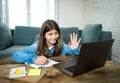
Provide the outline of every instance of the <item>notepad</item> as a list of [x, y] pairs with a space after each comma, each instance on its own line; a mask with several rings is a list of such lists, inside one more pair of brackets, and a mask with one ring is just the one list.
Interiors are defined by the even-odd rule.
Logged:
[[25, 67], [18, 67], [16, 68], [11, 68], [10, 71], [9, 78], [14, 78], [26, 76], [26, 74], [27, 72]]
[[42, 70], [40, 69], [32, 69], [34, 68], [28, 70], [28, 76], [42, 75], [41, 74]]

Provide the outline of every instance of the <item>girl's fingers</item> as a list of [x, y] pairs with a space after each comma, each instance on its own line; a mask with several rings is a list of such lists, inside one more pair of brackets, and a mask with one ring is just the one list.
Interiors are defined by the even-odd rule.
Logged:
[[44, 56], [40, 55], [42, 56], [38, 56], [35, 63], [39, 65], [43, 65], [48, 63], [48, 59]]
[[[71, 41], [76, 41], [77, 43], [78, 35], [74, 33], [71, 34], [70, 32], [70, 41], [73, 42]], [[81, 38], [80, 40], [79, 38], [78, 43], [80, 43]]]
[[44, 63], [48, 63], [48, 58], [47, 58], [44, 56], [43, 55], [41, 59]]
[[81, 38], [79, 38], [78, 43], [79, 44], [81, 40]]
[[72, 37], [74, 38], [71, 38], [75, 41], [77, 41], [77, 34], [75, 33], [74, 32]]
[[47, 61], [46, 59], [41, 59], [40, 61], [44, 63], [48, 62]]
[[77, 34], [75, 34], [75, 41], [77, 41]]
[[44, 63], [41, 59], [39, 62], [39, 65], [43, 65]]
[[72, 35], [70, 32], [70, 41], [72, 41], [73, 40]]
[[75, 32], [74, 34], [73, 32], [73, 38], [75, 41], [76, 36]]

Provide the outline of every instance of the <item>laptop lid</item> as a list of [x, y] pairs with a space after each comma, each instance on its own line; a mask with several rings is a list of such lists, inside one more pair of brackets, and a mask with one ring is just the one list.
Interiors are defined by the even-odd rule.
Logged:
[[84, 43], [81, 47], [81, 49], [78, 57], [76, 57], [78, 58], [74, 60], [70, 60], [57, 64], [55, 64], [54, 67], [65, 73], [70, 76], [73, 77], [77, 76], [86, 72], [88, 72], [94, 69], [104, 66], [106, 60], [108, 56], [108, 54], [112, 46], [114, 39], [110, 40], [107, 40], [95, 42]]

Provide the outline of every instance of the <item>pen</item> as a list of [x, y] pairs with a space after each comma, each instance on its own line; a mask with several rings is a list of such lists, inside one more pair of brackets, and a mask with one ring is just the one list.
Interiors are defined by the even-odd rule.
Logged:
[[42, 69], [46, 67], [40, 67], [37, 69]]

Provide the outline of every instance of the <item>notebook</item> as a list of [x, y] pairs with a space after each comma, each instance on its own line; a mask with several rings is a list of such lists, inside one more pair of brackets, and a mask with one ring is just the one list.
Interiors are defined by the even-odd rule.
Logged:
[[76, 59], [65, 61], [54, 65], [52, 66], [58, 69], [66, 74], [71, 77], [75, 77], [81, 74], [88, 72], [97, 68], [103, 67], [106, 61], [111, 48], [112, 48], [112, 47], [114, 40], [115, 39], [110, 39], [112, 40], [107, 40], [94, 42], [84, 43], [81, 47], [79, 55], [75, 58]]

